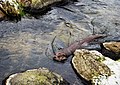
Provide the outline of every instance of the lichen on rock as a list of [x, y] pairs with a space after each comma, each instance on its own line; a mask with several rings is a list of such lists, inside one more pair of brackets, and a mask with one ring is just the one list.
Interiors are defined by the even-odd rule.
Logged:
[[75, 54], [75, 55], [72, 60], [72, 63], [74, 67], [80, 76], [81, 76], [88, 81], [92, 81], [90, 82], [94, 85], [120, 85], [120, 62], [116, 61], [113, 60], [109, 58], [104, 56], [100, 53], [97, 51], [92, 51], [94, 50], [89, 51], [89, 50], [82, 49], [80, 50], [76, 50], [74, 54]]
[[0, 10], [4, 13], [2, 14], [11, 19], [13, 19], [13, 18], [18, 20], [22, 18], [20, 17], [23, 16], [24, 12], [21, 10], [23, 10], [19, 3], [15, 0], [1, 0], [0, 5]]
[[110, 76], [111, 74], [111, 72], [107, 65], [103, 64], [102, 62], [104, 59], [104, 57], [99, 53], [95, 51], [90, 51], [83, 49], [79, 50], [76, 50], [74, 54], [75, 54], [72, 60], [72, 63], [77, 72], [85, 79], [88, 81], [91, 81], [94, 77], [98, 77], [99, 75], [103, 75]]
[[114, 60], [116, 60], [120, 59], [120, 42], [113, 41], [109, 42], [105, 42], [101, 44], [101, 49], [102, 47], [101, 52], [103, 55], [108, 57]]
[[120, 53], [120, 42], [107, 42], [103, 43], [103, 46], [108, 50], [113, 52], [117, 54]]
[[31, 13], [35, 14], [34, 13], [38, 14], [39, 13], [44, 14], [47, 10], [49, 8], [55, 4], [59, 3], [62, 4], [60, 3], [65, 3], [69, 1], [67, 0], [1, 0], [0, 3], [0, 9], [7, 17], [13, 19], [11, 18], [21, 19], [21, 16], [23, 16], [27, 13], [26, 12]]
[[43, 14], [40, 12], [44, 12], [49, 8], [55, 4], [59, 3], [62, 2], [60, 3], [65, 3], [69, 1], [67, 0], [17, 0], [17, 1], [24, 9], [24, 11], [31, 13], [39, 13]]
[[[102, 62], [107, 65], [110, 69], [112, 73], [111, 76], [105, 77], [107, 76], [100, 76], [96, 79], [93, 79], [94, 83], [96, 85], [120, 85], [120, 80], [119, 82], [120, 78], [120, 62], [116, 61], [113, 60], [107, 57], [105, 57], [105, 61]], [[94, 81], [94, 80], [95, 80], [96, 81]]]
[[7, 79], [6, 84], [7, 85], [68, 85], [68, 82], [63, 79], [59, 74], [52, 72], [45, 68], [38, 68], [40, 69], [36, 69], [28, 70], [22, 73], [17, 73], [12, 75]]

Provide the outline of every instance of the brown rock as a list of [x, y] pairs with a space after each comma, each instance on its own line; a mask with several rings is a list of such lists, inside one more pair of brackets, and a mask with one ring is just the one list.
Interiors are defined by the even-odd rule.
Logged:
[[0, 21], [4, 19], [5, 18], [5, 14], [0, 10]]
[[24, 11], [31, 13], [39, 13], [47, 11], [47, 9], [51, 7], [51, 6], [64, 4], [68, 2], [70, 0], [16, 0], [20, 3], [21, 3], [24, 8]]
[[116, 60], [120, 59], [120, 42], [104, 42], [106, 43], [102, 43], [101, 46], [102, 50], [101, 48], [101, 53], [107, 57], [112, 58], [110, 59]]
[[103, 45], [106, 49], [115, 53], [120, 53], [120, 42], [106, 42], [104, 43], [103, 44]]

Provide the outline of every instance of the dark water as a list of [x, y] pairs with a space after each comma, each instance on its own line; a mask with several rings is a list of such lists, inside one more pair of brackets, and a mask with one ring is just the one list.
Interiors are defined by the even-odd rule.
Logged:
[[[81, 85], [82, 85], [80, 78], [79, 80], [71, 66], [71, 58], [68, 59], [65, 63], [61, 63], [55, 62], [52, 60], [53, 55], [52, 51], [49, 51], [49, 49], [46, 53], [46, 48], [52, 49], [50, 43], [51, 45], [52, 40], [56, 34], [50, 34], [56, 29], [58, 24], [62, 22], [60, 20], [56, 20], [56, 22], [53, 18], [53, 20], [47, 15], [46, 14], [44, 19], [44, 17], [40, 17], [39, 19], [33, 19], [23, 18], [22, 21], [16, 22], [18, 23], [10, 22], [4, 22], [4, 21], [0, 23], [1, 29], [0, 27], [1, 32], [0, 45], [0, 82], [2, 85], [2, 80], [4, 85], [4, 80], [10, 75], [14, 73], [22, 72], [27, 70], [30, 69], [36, 69], [41, 67], [45, 67], [49, 69], [50, 70], [62, 75], [66, 80], [72, 84]], [[65, 47], [64, 42], [61, 41], [63, 40], [56, 39], [56, 44], [58, 41], [58, 47]], [[47, 52], [47, 56], [45, 55]], [[45, 17], [47, 16], [48, 18]], [[52, 14], [51, 16], [53, 16]]]
[[71, 61], [72, 57], [69, 57], [69, 59], [63, 63], [54, 62], [52, 59], [53, 55], [51, 50], [47, 50], [47, 56], [45, 55], [46, 53], [46, 48], [47, 48], [51, 49], [51, 45], [50, 45], [54, 37], [57, 36], [54, 43], [54, 47], [57, 48], [62, 48], [67, 46], [71, 43], [80, 39], [82, 39], [94, 33], [96, 34], [98, 33], [102, 33], [110, 35], [105, 39], [109, 40], [113, 39], [113, 36], [118, 40], [120, 33], [120, 26], [119, 11], [120, 6], [118, 5], [119, 1], [118, 0], [114, 0], [110, 3], [107, 2], [107, 0], [103, 1], [95, 0], [81, 0], [73, 4], [67, 5], [62, 8], [55, 7], [50, 11], [46, 14], [42, 16], [38, 16], [38, 19], [32, 18], [34, 17], [29, 18], [25, 17], [20, 21], [16, 23], [15, 22], [5, 21], [0, 22], [0, 84], [2, 84], [2, 81], [10, 75], [14, 73], [19, 72], [25, 71], [29, 69], [36, 69], [40, 67], [45, 67], [55, 72], [60, 74], [72, 85], [83, 85], [82, 81], [81, 80], [76, 74], [71, 65]]

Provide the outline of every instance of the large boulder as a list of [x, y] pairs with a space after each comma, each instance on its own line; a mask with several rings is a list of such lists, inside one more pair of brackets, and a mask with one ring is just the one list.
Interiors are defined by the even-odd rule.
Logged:
[[79, 75], [88, 81], [92, 81], [90, 82], [94, 85], [119, 85], [120, 83], [118, 80], [120, 80], [120, 68], [119, 70], [120, 66], [120, 62], [115, 61], [107, 57], [105, 57], [100, 53], [97, 51], [93, 51], [93, 50], [91, 51], [83, 49], [79, 50], [76, 50], [74, 54], [75, 54], [72, 60], [73, 67], [74, 67]]
[[38, 68], [40, 69], [36, 69], [28, 70], [22, 73], [17, 73], [10, 76], [9, 77], [6, 82], [6, 85], [68, 85], [68, 82], [64, 80], [61, 76], [56, 73], [52, 72], [45, 68]]

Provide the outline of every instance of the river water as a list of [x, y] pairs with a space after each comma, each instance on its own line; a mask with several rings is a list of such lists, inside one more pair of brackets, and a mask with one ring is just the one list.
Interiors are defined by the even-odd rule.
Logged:
[[53, 54], [51, 46], [51, 43], [54, 37], [57, 36], [54, 43], [53, 43], [55, 51], [56, 51], [60, 48], [62, 48], [66, 47], [71, 43], [80, 39], [80, 40], [92, 34], [106, 34], [111, 35], [105, 39], [112, 40], [113, 36], [118, 39], [120, 35], [120, 18], [119, 20], [120, 14], [120, 1], [118, 0], [110, 0], [109, 2], [106, 0], [81, 0], [77, 2], [74, 2], [76, 3], [66, 5], [60, 8], [61, 7], [54, 7], [44, 15], [40, 16], [37, 16], [37, 19], [33, 17], [23, 17], [20, 22], [19, 20], [18, 22], [4, 21], [0, 22], [0, 85], [2, 84], [3, 80], [5, 80], [11, 74], [25, 71], [29, 69], [36, 69], [41, 67], [45, 67], [52, 71], [53, 71], [61, 75], [72, 85], [84, 85], [82, 81], [77, 75], [73, 69], [71, 65], [71, 62], [72, 56], [67, 59], [64, 63], [59, 63], [52, 60]]

